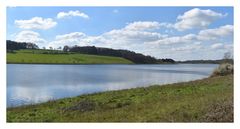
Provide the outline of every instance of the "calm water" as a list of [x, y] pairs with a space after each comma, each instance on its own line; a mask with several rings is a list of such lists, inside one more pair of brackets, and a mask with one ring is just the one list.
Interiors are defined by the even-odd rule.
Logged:
[[7, 107], [17, 106], [25, 104], [30, 104], [37, 103], [60, 98], [76, 96], [83, 94], [90, 93], [112, 90], [127, 89], [127, 88], [142, 87], [151, 85], [156, 84], [166, 84], [186, 81], [200, 79], [206, 77], [208, 77], [217, 66], [213, 64], [187, 64], [165, 65], [34, 65], [12, 64], [7, 64]]

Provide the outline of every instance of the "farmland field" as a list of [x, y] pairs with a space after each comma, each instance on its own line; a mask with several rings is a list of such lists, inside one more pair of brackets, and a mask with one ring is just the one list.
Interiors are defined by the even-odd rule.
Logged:
[[54, 50], [19, 50], [11, 53], [7, 53], [7, 63], [12, 64], [132, 64], [132, 62], [126, 59], [119, 57], [102, 56], [83, 54], [73, 53], [60, 51]]

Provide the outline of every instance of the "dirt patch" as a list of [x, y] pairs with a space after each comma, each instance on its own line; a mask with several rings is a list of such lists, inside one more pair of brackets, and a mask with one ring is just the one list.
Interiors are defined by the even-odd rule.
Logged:
[[89, 100], [84, 100], [80, 102], [73, 106], [65, 108], [63, 108], [63, 111], [79, 111], [83, 112], [87, 111], [91, 111], [95, 109], [96, 105], [93, 101]]

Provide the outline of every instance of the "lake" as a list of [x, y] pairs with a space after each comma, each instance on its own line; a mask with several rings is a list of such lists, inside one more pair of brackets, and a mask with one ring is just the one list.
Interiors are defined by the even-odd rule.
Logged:
[[10, 107], [18, 106], [28, 104], [33, 104], [61, 98], [77, 96], [79, 95], [98, 92], [113, 90], [126, 89], [138, 87], [145, 87], [150, 85], [159, 84], [168, 84], [172, 83], [188, 81], [192, 80], [201, 79], [209, 76], [212, 72], [218, 65], [212, 64], [180, 64], [148, 65], [48, 65], [26, 64], [7, 64], [7, 106]]

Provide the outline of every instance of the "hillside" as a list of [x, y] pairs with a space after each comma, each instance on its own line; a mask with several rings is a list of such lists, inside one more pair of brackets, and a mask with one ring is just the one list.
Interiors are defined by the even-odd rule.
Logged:
[[101, 55], [108, 56], [121, 57], [129, 60], [137, 64], [150, 64], [167, 63], [175, 63], [175, 61], [171, 59], [157, 59], [153, 57], [144, 55], [140, 53], [133, 52], [133, 51], [118, 49], [105, 48], [92, 46], [74, 46], [70, 47], [68, 46], [64, 46], [63, 51], [68, 52], [75, 52], [84, 54]]
[[47, 50], [29, 49], [25, 49], [23, 50], [16, 50], [12, 52], [8, 52], [7, 55], [7, 63], [14, 64], [132, 64], [132, 62], [126, 59], [119, 57], [102, 56], [94, 55], [83, 54], [75, 53], [64, 52], [55, 50]]
[[157, 85], [149, 87], [115, 91], [108, 91], [106, 92], [80, 96], [51, 101], [45, 103], [33, 105], [10, 108], [7, 109], [7, 122], [233, 122], [233, 75], [228, 75], [226, 76], [218, 76], [195, 81], [165, 85], [161, 86]]
[[[55, 54], [60, 54], [62, 53], [69, 54], [73, 53], [93, 55], [104, 56], [118, 57], [123, 58], [132, 62], [136, 64], [161, 64], [170, 63], [174, 63], [176, 62], [172, 59], [167, 59], [169, 58], [163, 59], [157, 59], [153, 57], [144, 55], [140, 53], [136, 53], [132, 51], [126, 50], [106, 48], [102, 48], [93, 46], [76, 46], [76, 45], [71, 47], [69, 46], [64, 46], [62, 50], [59, 49]], [[32, 43], [18, 42], [8, 40], [6, 41], [7, 45], [7, 51], [8, 53], [12, 53], [17, 50], [25, 49], [32, 50], [39, 50], [46, 51], [46, 49], [39, 49], [39, 48], [36, 44]], [[49, 48], [53, 51], [53, 47]], [[58, 47], [61, 48], [63, 47]]]

